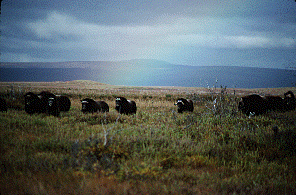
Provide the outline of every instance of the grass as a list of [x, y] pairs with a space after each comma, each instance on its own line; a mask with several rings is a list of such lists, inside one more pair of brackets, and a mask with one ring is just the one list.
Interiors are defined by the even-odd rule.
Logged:
[[[1, 83], [0, 95], [8, 100], [9, 109], [7, 113], [0, 113], [1, 172], [0, 187], [1, 194], [166, 194], [294, 194], [296, 190], [295, 176], [296, 144], [295, 111], [283, 113], [275, 112], [250, 118], [237, 111], [237, 102], [243, 94], [258, 93], [269, 93], [282, 95], [289, 90], [295, 92], [295, 88], [283, 89], [257, 89], [253, 90], [218, 88], [137, 87], [111, 86], [87, 81], [75, 81], [71, 82], [39, 83]], [[70, 96], [72, 105], [69, 112], [62, 112], [60, 117], [48, 116], [44, 114], [27, 115], [23, 109], [22, 95], [29, 91], [37, 92], [47, 89], [54, 93]], [[80, 99], [89, 97], [106, 101], [110, 107], [110, 113], [82, 114]], [[115, 110], [115, 97], [120, 95], [136, 101], [138, 110], [136, 115], [119, 115]], [[190, 98], [194, 100], [195, 109], [193, 113], [178, 114], [173, 102], [180, 97]], [[278, 127], [278, 132], [273, 131]]]

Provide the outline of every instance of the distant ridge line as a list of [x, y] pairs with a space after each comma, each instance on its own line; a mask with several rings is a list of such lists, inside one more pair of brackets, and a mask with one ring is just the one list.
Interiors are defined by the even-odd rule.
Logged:
[[109, 66], [115, 67], [124, 66], [150, 66], [154, 68], [158, 67], [162, 68], [164, 67], [168, 68], [181, 67], [197, 67], [206, 68], [215, 67], [220, 68], [218, 67], [233, 68], [237, 67], [239, 68], [243, 68], [266, 69], [274, 69], [291, 70], [291, 68], [285, 68], [287, 69], [279, 68], [258, 67], [246, 66], [228, 66], [230, 65], [222, 66], [213, 66], [199, 65], [193, 66], [195, 65], [189, 65], [175, 64], [164, 61], [151, 59], [152, 60], [146, 59], [130, 59], [132, 60], [110, 61], [73, 61], [51, 62], [0, 62], [0, 68], [105, 68]]

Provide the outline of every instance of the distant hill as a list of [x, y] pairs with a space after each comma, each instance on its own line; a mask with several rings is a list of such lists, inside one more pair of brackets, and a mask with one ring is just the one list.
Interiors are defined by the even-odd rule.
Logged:
[[158, 60], [138, 59], [139, 60], [134, 60], [112, 61], [79, 61], [57, 62], [1, 62], [0, 64], [0, 68], [89, 68], [110, 69], [117, 68], [121, 69], [121, 67], [130, 68], [135, 67], [133, 66], [141, 67], [148, 66], [152, 68], [152, 67], [159, 68], [165, 68], [163, 67], [170, 68], [176, 65], [174, 65], [167, 62]]
[[0, 81], [60, 81], [83, 80], [90, 80], [115, 85], [140, 86], [173, 86], [196, 87], [204, 87], [216, 85], [218, 87], [222, 86], [242, 88], [264, 88], [287, 87], [295, 86], [296, 78], [296, 70], [275, 69], [263, 68], [240, 67], [234, 66], [191, 66], [170, 64], [169, 62], [154, 60], [146, 60], [130, 60], [114, 62], [106, 61], [89, 61], [61, 62], [5, 63], [0, 63]]

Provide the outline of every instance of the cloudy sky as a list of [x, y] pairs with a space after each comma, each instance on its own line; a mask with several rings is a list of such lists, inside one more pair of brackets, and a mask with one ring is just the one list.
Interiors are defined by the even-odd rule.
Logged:
[[86, 0], [82, 1], [74, 0], [3, 0], [1, 10], [1, 62], [49, 62], [72, 61], [113, 61], [135, 59], [157, 59], [176, 64], [208, 66], [239, 66], [285, 68], [296, 65], [296, 2], [292, 0], [125, 0]]

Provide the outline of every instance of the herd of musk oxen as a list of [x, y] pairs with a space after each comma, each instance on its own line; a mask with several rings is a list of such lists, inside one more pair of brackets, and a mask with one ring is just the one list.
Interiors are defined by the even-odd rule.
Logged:
[[239, 101], [238, 109], [242, 111], [244, 114], [249, 115], [258, 115], [263, 114], [269, 111], [278, 111], [283, 112], [293, 110], [295, 110], [296, 106], [296, 100], [294, 95], [292, 91], [288, 91], [288, 92], [284, 94], [284, 98], [283, 98], [279, 96], [268, 96], [262, 97], [256, 94], [251, 95], [242, 97], [240, 103]]
[[42, 93], [36, 94], [32, 92], [29, 92], [24, 95], [25, 101], [25, 111], [29, 114], [40, 113], [44, 113], [55, 116], [59, 116], [60, 115], [60, 111], [69, 111], [70, 109], [71, 103], [70, 99], [66, 96], [60, 95], [56, 95], [52, 93], [44, 91]]
[[[292, 91], [288, 91], [288, 92], [284, 94], [284, 98], [277, 96], [268, 96], [262, 97], [259, 95], [255, 94], [242, 97], [239, 103], [238, 108], [241, 112], [247, 115], [258, 115], [263, 114], [269, 111], [278, 111], [283, 112], [293, 110], [295, 110], [296, 106], [296, 100], [294, 95]], [[36, 94], [32, 92], [29, 92], [24, 95], [25, 101], [25, 111], [29, 114], [40, 113], [44, 113], [55, 116], [59, 116], [61, 111], [70, 111], [71, 101], [67, 96], [61, 95], [56, 95], [47, 91], [43, 91], [42, 93]], [[86, 98], [81, 100], [82, 108], [82, 113], [109, 112], [109, 108], [108, 104], [104, 101], [96, 101], [90, 98]], [[135, 101], [129, 100], [123, 97], [117, 97], [115, 101], [115, 109], [118, 113], [123, 114], [136, 114], [137, 108]], [[194, 108], [193, 101], [189, 99], [179, 98], [175, 104], [177, 108], [178, 113], [182, 113], [185, 111], [193, 112]], [[7, 105], [6, 100], [0, 97], [0, 111], [7, 112]]]

